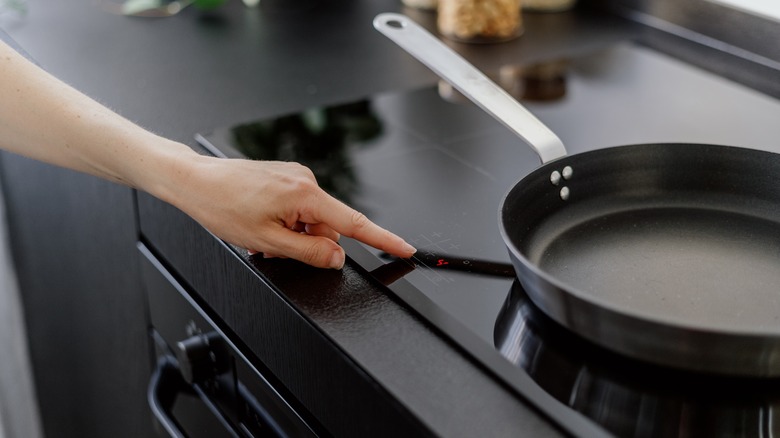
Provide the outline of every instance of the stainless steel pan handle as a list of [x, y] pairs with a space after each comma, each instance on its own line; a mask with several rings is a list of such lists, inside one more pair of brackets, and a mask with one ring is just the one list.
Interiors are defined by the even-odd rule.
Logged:
[[565, 156], [566, 150], [561, 140], [547, 127], [518, 102], [471, 64], [411, 19], [401, 14], [384, 13], [376, 16], [373, 23], [375, 28], [424, 64], [520, 137], [534, 149], [543, 163]]

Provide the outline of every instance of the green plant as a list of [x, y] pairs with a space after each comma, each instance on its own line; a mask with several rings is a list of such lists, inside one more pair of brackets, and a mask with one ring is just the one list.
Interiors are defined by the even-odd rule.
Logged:
[[[227, 0], [176, 0], [172, 1], [168, 0], [127, 0], [122, 4], [121, 11], [123, 15], [159, 17], [175, 15], [187, 6], [192, 5], [199, 9], [204, 10], [214, 9], [222, 5]], [[10, 1], [21, 1], [19, 0], [7, 0]]]

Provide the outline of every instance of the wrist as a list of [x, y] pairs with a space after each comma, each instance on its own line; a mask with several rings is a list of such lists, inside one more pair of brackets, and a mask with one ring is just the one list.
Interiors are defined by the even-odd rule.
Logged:
[[162, 138], [161, 142], [155, 151], [154, 163], [146, 168], [144, 176], [136, 187], [166, 202], [179, 207], [178, 202], [185, 194], [184, 192], [197, 184], [196, 180], [201, 171], [197, 170], [204, 161], [210, 158], [200, 155], [189, 147], [183, 144]]

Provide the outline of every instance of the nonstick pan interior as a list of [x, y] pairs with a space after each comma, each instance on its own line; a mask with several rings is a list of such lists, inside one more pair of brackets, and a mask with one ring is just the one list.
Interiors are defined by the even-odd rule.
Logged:
[[[723, 146], [663, 144], [610, 148], [573, 156], [547, 164], [519, 182], [507, 196], [501, 214], [502, 228], [521, 280], [533, 301], [559, 322], [602, 346], [658, 363], [708, 371], [753, 375], [778, 375], [780, 327], [780, 193], [775, 175], [780, 174], [780, 156], [767, 152]], [[567, 166], [573, 170], [571, 178], [553, 185], [550, 174]], [[736, 350], [719, 352], [718, 342], [735, 342]], [[741, 353], [739, 367], [726, 357]], [[566, 201], [560, 195], [564, 186], [568, 192]], [[719, 363], [700, 364], [702, 359]]]

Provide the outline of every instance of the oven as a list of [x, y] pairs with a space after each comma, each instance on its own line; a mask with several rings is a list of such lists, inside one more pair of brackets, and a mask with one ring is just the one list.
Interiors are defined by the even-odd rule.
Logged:
[[148, 299], [151, 325], [150, 334], [153, 340], [153, 369], [148, 388], [148, 401], [160, 436], [185, 437], [310, 437], [318, 435], [300, 413], [300, 409], [294, 409], [276, 389], [270, 378], [250, 361], [229, 337], [195, 300], [182, 284], [164, 266], [148, 247], [139, 243], [142, 277]]

